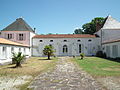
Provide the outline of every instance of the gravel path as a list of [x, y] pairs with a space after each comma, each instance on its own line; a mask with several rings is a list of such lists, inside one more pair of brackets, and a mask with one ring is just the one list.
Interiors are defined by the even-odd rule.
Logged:
[[30, 85], [28, 88], [28, 89], [39, 90], [106, 90], [104, 89], [103, 89], [102, 85], [98, 83], [88, 74], [80, 69], [77, 68], [73, 63], [69, 61], [69, 57], [61, 57], [57, 63], [57, 65], [55, 69], [51, 72], [44, 73], [35, 78], [35, 79]]

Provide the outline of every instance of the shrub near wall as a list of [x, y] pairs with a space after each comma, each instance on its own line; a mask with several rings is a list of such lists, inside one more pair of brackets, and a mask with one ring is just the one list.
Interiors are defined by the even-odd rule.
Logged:
[[106, 58], [106, 53], [101, 52], [103, 51], [99, 51], [96, 53], [96, 57]]

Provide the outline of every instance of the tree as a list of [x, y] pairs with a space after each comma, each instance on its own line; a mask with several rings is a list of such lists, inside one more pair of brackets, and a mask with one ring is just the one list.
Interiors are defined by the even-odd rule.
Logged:
[[52, 49], [54, 49], [52, 45], [47, 45], [45, 46], [43, 51], [44, 55], [47, 55], [48, 56], [48, 60], [50, 60], [50, 56], [53, 56], [55, 51]]
[[98, 28], [99, 29], [103, 26], [105, 19], [106, 18], [101, 17], [97, 17], [93, 19], [92, 18], [91, 22], [87, 23], [82, 25], [82, 29], [75, 29], [74, 33], [77, 34], [94, 34], [97, 30], [98, 32]]
[[16, 69], [18, 67], [23, 67], [21, 65], [21, 61], [24, 60], [25, 56], [24, 55], [23, 56], [21, 52], [17, 53], [19, 54], [13, 53], [13, 61], [15, 62], [16, 66], [15, 65]]
[[[94, 34], [97, 30], [98, 29], [99, 29], [103, 26], [105, 19], [106, 18], [101, 17], [97, 17], [93, 19], [92, 20], [92, 21], [83, 25], [82, 28], [85, 34]], [[99, 27], [100, 28], [98, 28], [98, 27]]]
[[74, 34], [82, 34], [85, 33], [81, 30], [83, 29], [75, 29]]

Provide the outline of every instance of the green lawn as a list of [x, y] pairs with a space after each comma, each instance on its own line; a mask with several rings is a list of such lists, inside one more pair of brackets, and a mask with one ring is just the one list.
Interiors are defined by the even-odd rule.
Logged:
[[109, 61], [109, 60], [96, 57], [85, 57], [82, 61], [80, 58], [76, 58], [74, 59], [81, 68], [89, 73], [94, 76], [120, 76], [120, 63], [112, 61]]

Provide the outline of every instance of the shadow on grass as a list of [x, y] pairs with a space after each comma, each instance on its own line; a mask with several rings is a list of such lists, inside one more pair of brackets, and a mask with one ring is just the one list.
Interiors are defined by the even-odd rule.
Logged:
[[111, 61], [120, 63], [120, 58], [103, 58], [99, 57], [97, 58], [105, 59]]
[[116, 59], [110, 58], [106, 58], [107, 60], [116, 62], [120, 63], [120, 59]]
[[40, 60], [53, 60], [51, 59], [37, 59]]
[[14, 66], [11, 66], [6, 68], [14, 68], [12, 69], [17, 68], [22, 68], [22, 66], [18, 67]]
[[9, 66], [11, 67], [6, 67], [9, 68], [16, 68], [16, 66]]

